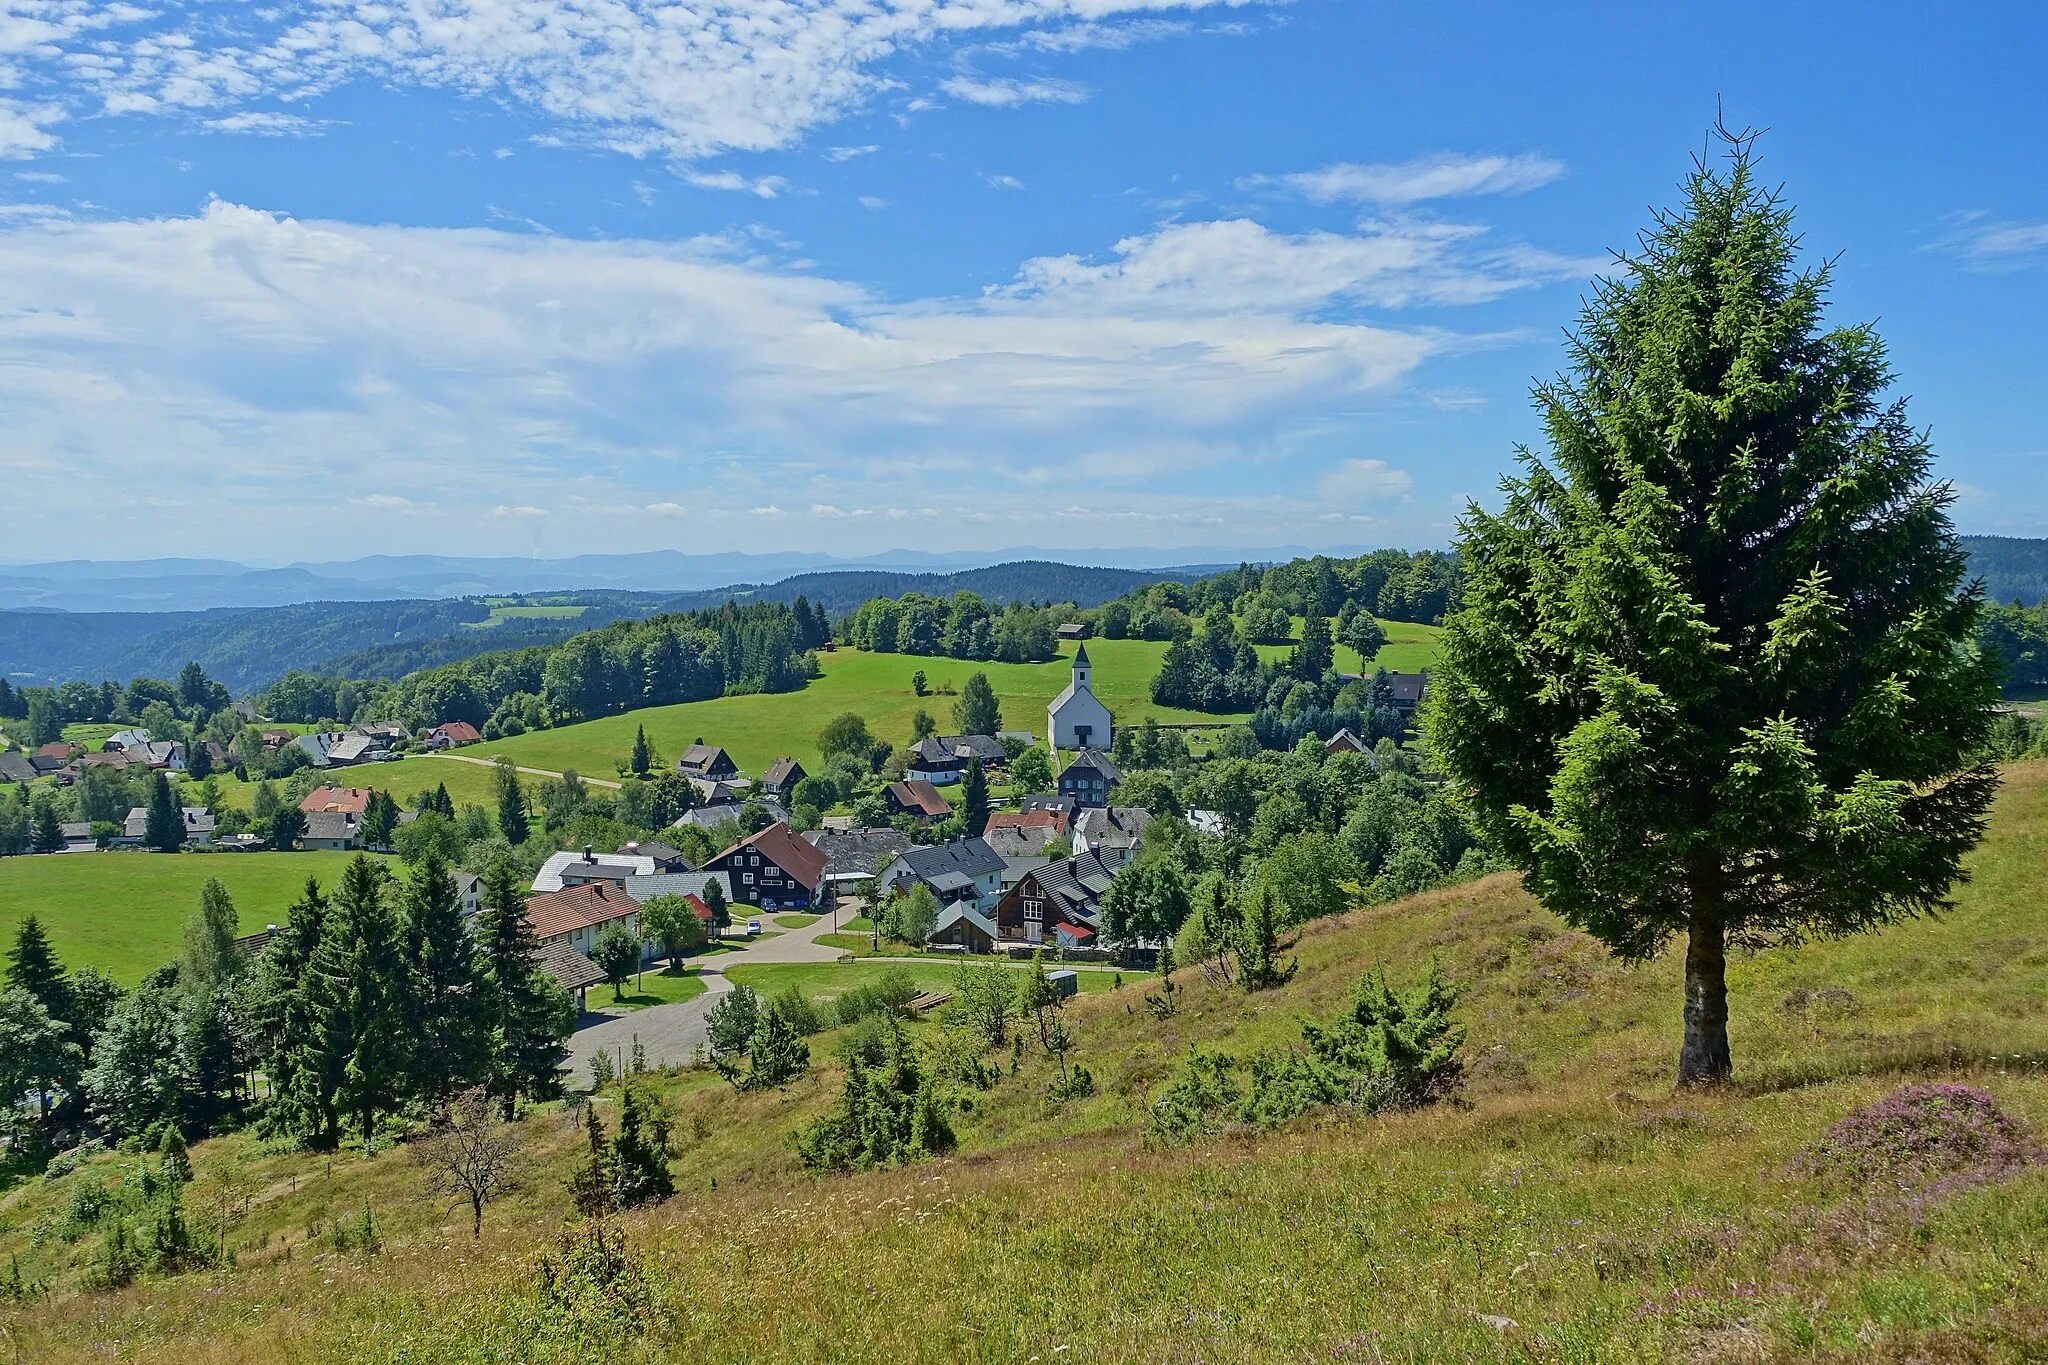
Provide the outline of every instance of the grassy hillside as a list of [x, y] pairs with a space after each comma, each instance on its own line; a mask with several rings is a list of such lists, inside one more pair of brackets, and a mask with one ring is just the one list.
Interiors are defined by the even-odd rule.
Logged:
[[[479, 757], [507, 756], [523, 766], [607, 776], [630, 751], [636, 726], [645, 725], [651, 740], [669, 762], [697, 738], [726, 747], [745, 771], [756, 774], [776, 757], [789, 753], [808, 764], [817, 762], [816, 736], [828, 720], [848, 710], [861, 714], [876, 733], [900, 741], [908, 737], [914, 712], [921, 707], [950, 731], [952, 695], [914, 696], [911, 675], [921, 668], [934, 691], [957, 690], [973, 672], [985, 671], [1001, 702], [1005, 726], [1044, 736], [1046, 707], [1071, 679], [1071, 646], [1058, 661], [1036, 665], [983, 663], [842, 649], [821, 657], [824, 675], [797, 693], [725, 698], [648, 709], [474, 746], [462, 752]], [[1094, 688], [1122, 726], [1156, 720], [1206, 723], [1230, 718], [1153, 705], [1148, 692], [1166, 646], [1159, 642], [1097, 640], [1088, 642]], [[1389, 622], [1389, 643], [1374, 662], [1391, 669], [1417, 670], [1434, 662], [1436, 627]], [[1339, 649], [1339, 668], [1361, 668], [1354, 651]], [[1286, 653], [1285, 645], [1260, 648], [1269, 658]]]
[[[2048, 762], [2014, 767], [1957, 908], [1940, 920], [1730, 963], [1736, 1085], [1674, 1096], [1679, 962], [1626, 969], [1546, 915], [1507, 876], [1317, 923], [1299, 941], [1300, 974], [1284, 989], [1248, 999], [1183, 972], [1184, 1008], [1164, 1021], [1137, 1005], [1137, 985], [1080, 999], [1068, 1013], [1101, 1094], [1064, 1106], [1043, 1099], [1048, 1067], [1035, 1055], [959, 1117], [957, 1155], [893, 1171], [828, 1179], [801, 1173], [783, 1136], [834, 1101], [841, 1077], [829, 1063], [785, 1092], [739, 1096], [703, 1073], [673, 1076], [680, 1193], [662, 1208], [622, 1218], [638, 1303], [592, 1291], [578, 1310], [550, 1306], [537, 1287], [537, 1255], [559, 1236], [575, 1123], [545, 1110], [520, 1125], [529, 1179], [474, 1246], [447, 1207], [423, 1201], [407, 1154], [320, 1159], [267, 1153], [238, 1137], [196, 1147], [202, 1192], [229, 1161], [255, 1162], [240, 1271], [162, 1281], [104, 1297], [71, 1292], [83, 1250], [52, 1233], [74, 1176], [28, 1184], [0, 1201], [4, 1248], [55, 1289], [10, 1324], [26, 1359], [209, 1362], [794, 1360], [1008, 1361], [2033, 1359], [2048, 1351], [2048, 1171], [1915, 1197], [1803, 1175], [1795, 1159], [1844, 1114], [1914, 1077], [1980, 1084], [2037, 1133], [2048, 1120], [2048, 895]], [[1141, 1137], [1143, 1109], [1191, 1045], [1237, 1052], [1298, 1037], [1300, 1019], [1332, 1014], [1368, 964], [1409, 978], [1434, 954], [1461, 980], [1472, 1077], [1460, 1102], [1387, 1119], [1313, 1116], [1275, 1134], [1229, 1133], [1192, 1148], [1153, 1148]], [[328, 1228], [368, 1199], [379, 1209], [381, 1253], [335, 1252]]]
[[206, 878], [218, 877], [234, 897], [244, 934], [279, 921], [310, 875], [331, 888], [351, 854], [324, 852], [166, 855], [126, 852], [59, 856], [0, 858], [0, 934], [10, 943], [16, 924], [29, 913], [38, 915], [66, 966], [96, 965], [128, 985], [179, 953], [184, 921], [196, 905]]

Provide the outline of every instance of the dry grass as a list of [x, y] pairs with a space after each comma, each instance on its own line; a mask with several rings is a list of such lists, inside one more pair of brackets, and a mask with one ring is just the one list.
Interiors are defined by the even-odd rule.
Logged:
[[[623, 1224], [645, 1266], [652, 1306], [631, 1332], [544, 1307], [534, 1293], [534, 1258], [563, 1218], [559, 1179], [575, 1143], [561, 1115], [527, 1120], [533, 1177], [520, 1202], [495, 1213], [475, 1250], [455, 1218], [399, 1198], [411, 1178], [402, 1153], [337, 1163], [333, 1186], [279, 1193], [262, 1218], [288, 1243], [316, 1200], [395, 1199], [382, 1256], [251, 1255], [234, 1275], [185, 1277], [102, 1298], [61, 1292], [14, 1323], [26, 1359], [495, 1361], [720, 1359], [1097, 1360], [1779, 1359], [2018, 1360], [2048, 1354], [2048, 1174], [1935, 1200], [1800, 1176], [1795, 1158], [1833, 1122], [1909, 1077], [1966, 1078], [2039, 1133], [2048, 1122], [2048, 986], [2048, 763], [2015, 766], [1972, 882], [1943, 920], [1731, 965], [1738, 1084], [1711, 1093], [1673, 1094], [1678, 965], [1622, 969], [1499, 878], [1314, 925], [1300, 940], [1301, 973], [1286, 990], [1246, 1000], [1183, 972], [1185, 1008], [1164, 1022], [1138, 1006], [1134, 984], [1072, 1005], [1081, 1056], [1102, 1082], [1098, 1097], [1058, 1106], [1043, 1099], [1046, 1066], [1034, 1059], [960, 1117], [958, 1153], [920, 1166], [844, 1179], [801, 1173], [783, 1135], [832, 1103], [839, 1078], [828, 1066], [787, 1092], [742, 1096], [699, 1074], [666, 1081], [679, 1112], [678, 1197]], [[1231, 1134], [1196, 1148], [1151, 1149], [1141, 1138], [1142, 1107], [1191, 1043], [1237, 1051], [1291, 1040], [1303, 1015], [1331, 1013], [1369, 962], [1410, 973], [1434, 952], [1465, 982], [1473, 1076], [1462, 1102], [1391, 1119], [1315, 1116], [1277, 1134]], [[64, 1181], [18, 1190], [0, 1209], [12, 1221], [59, 1200]], [[266, 1179], [319, 1169], [314, 1158], [264, 1157]]]

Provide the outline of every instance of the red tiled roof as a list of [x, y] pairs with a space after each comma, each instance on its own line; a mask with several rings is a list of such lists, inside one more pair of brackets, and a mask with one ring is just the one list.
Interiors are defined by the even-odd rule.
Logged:
[[634, 914], [640, 909], [639, 903], [614, 884], [602, 882], [566, 886], [562, 890], [534, 895], [526, 901], [526, 914], [536, 936], [543, 941], [571, 933], [579, 929], [596, 926]]
[[1033, 810], [1018, 812], [998, 812], [991, 814], [987, 827], [990, 831], [1009, 828], [1020, 829], [1049, 828], [1064, 835], [1067, 827], [1067, 813], [1063, 810]]
[[467, 722], [455, 721], [439, 725], [434, 732], [452, 743], [470, 743], [479, 741], [481, 737], [476, 727]]
[[732, 846], [713, 859], [714, 864], [743, 849], [750, 849], [763, 855], [794, 880], [814, 891], [820, 886], [828, 861], [827, 855], [795, 834], [786, 823], [777, 822]]
[[308, 814], [325, 811], [361, 814], [365, 813], [372, 795], [372, 789], [340, 788], [322, 785], [312, 790], [299, 806], [300, 810]]

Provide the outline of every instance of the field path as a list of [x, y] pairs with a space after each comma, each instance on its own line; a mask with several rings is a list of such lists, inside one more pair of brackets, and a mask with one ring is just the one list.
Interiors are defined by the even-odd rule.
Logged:
[[[486, 767], [495, 767], [497, 761], [447, 753], [429, 753], [422, 757], [451, 760]], [[621, 789], [623, 784], [619, 781], [595, 778], [578, 773], [579, 780], [587, 785], [617, 790]], [[514, 769], [519, 773], [556, 779], [563, 777], [561, 772], [521, 766]]]

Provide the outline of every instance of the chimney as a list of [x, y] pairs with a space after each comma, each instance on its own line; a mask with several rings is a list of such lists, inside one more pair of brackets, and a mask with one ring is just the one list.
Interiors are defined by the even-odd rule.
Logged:
[[584, 854], [583, 861], [588, 864], [594, 864], [596, 861], [593, 850], [593, 845], [587, 843], [584, 848]]

